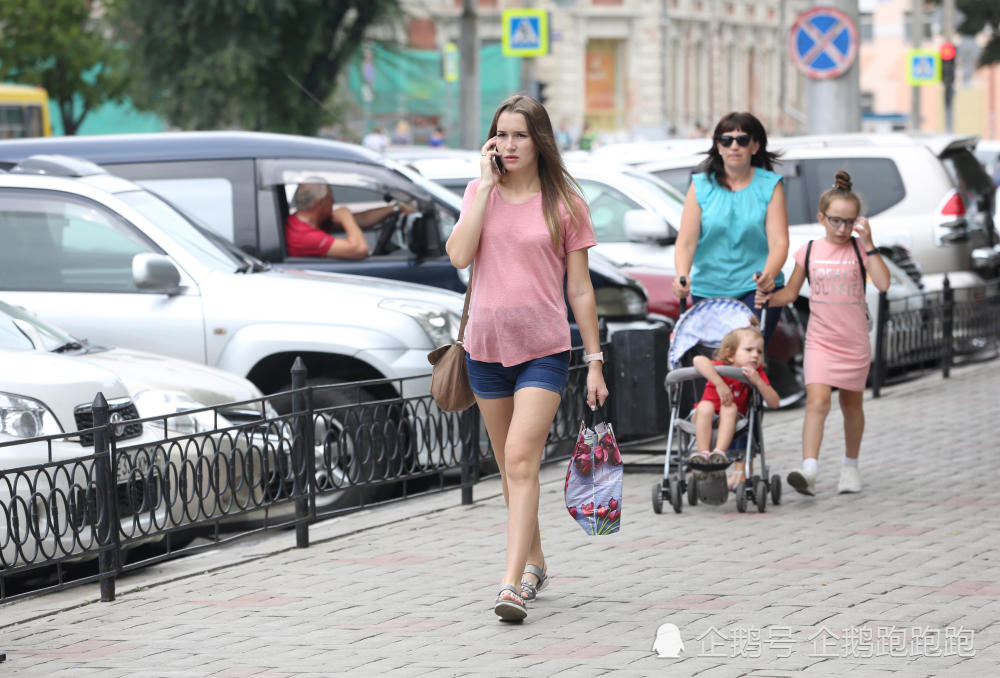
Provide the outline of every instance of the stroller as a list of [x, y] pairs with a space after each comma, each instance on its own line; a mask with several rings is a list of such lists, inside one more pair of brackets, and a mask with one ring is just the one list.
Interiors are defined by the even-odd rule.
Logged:
[[[755, 504], [760, 512], [765, 512], [768, 492], [774, 505], [781, 503], [781, 480], [778, 475], [770, 476], [765, 460], [761, 422], [762, 398], [757, 389], [751, 388], [747, 413], [738, 420], [733, 442], [746, 439], [745, 449], [728, 451], [726, 464], [700, 464], [689, 461], [695, 451], [695, 436], [694, 409], [701, 397], [705, 381], [691, 363], [695, 354], [710, 355], [729, 331], [749, 324], [753, 314], [741, 301], [725, 298], [714, 298], [701, 301], [682, 314], [674, 328], [668, 355], [668, 373], [665, 380], [665, 387], [669, 395], [670, 415], [663, 479], [652, 486], [652, 505], [655, 513], [662, 513], [664, 499], [668, 498], [675, 512], [682, 513], [682, 499], [686, 493], [689, 505], [694, 506], [700, 501], [707, 504], [720, 505], [726, 503], [729, 493], [724, 471], [735, 461], [747, 460], [744, 472], [746, 480], [740, 482], [735, 490], [737, 511], [746, 512], [748, 504]], [[729, 366], [716, 366], [720, 375], [748, 383], [740, 368]], [[713, 441], [716, 432], [713, 424]]]

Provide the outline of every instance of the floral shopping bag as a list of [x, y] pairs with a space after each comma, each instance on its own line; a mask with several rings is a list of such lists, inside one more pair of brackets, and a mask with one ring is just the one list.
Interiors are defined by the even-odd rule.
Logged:
[[564, 491], [568, 512], [588, 535], [612, 534], [619, 531], [622, 507], [623, 461], [610, 423], [601, 422], [588, 429], [586, 422], [582, 422], [575, 448], [569, 463]]

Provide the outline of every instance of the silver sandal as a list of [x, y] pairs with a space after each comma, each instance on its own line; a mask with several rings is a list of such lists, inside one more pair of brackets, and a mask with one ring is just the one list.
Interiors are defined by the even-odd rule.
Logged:
[[[508, 585], [504, 585], [499, 592], [494, 607], [494, 611], [501, 621], [510, 622], [520, 622], [526, 617], [527, 613], [526, 607], [523, 599], [514, 586]], [[513, 599], [504, 598], [502, 595], [504, 591], [510, 591]]]
[[541, 568], [532, 564], [527, 564], [522, 575], [532, 575], [538, 578], [537, 584], [533, 584], [527, 581], [522, 578], [521, 585], [521, 596], [525, 601], [529, 601], [533, 600], [537, 597], [537, 593], [543, 589], [548, 582], [547, 568]]

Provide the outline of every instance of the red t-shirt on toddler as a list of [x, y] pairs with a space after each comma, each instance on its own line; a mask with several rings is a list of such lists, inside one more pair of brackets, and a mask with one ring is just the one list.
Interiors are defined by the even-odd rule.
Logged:
[[288, 256], [295, 257], [325, 257], [335, 239], [333, 236], [315, 227], [292, 214], [288, 218], [285, 227], [286, 244]]
[[[725, 384], [729, 387], [732, 392], [734, 401], [740, 414], [746, 414], [748, 407], [749, 393], [755, 387], [732, 378], [722, 377]], [[721, 403], [719, 395], [715, 386], [711, 381], [707, 381], [705, 389], [702, 398], [703, 401], [707, 400], [713, 403], [715, 407], [715, 411], [719, 412], [721, 408]], [[762, 367], [758, 367], [758, 372], [764, 383], [769, 385], [770, 383]], [[730, 366], [720, 361], [713, 360], [714, 366]]]

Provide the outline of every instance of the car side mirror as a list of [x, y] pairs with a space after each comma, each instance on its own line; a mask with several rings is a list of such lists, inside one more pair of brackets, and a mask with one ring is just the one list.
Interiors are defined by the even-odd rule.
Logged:
[[624, 231], [627, 239], [631, 241], [643, 241], [672, 242], [676, 239], [677, 231], [669, 225], [664, 217], [650, 210], [630, 210], [624, 214]]
[[147, 253], [134, 255], [132, 262], [132, 272], [134, 283], [138, 289], [143, 290], [163, 293], [169, 295], [175, 295], [180, 293], [180, 274], [173, 262], [166, 255]]

